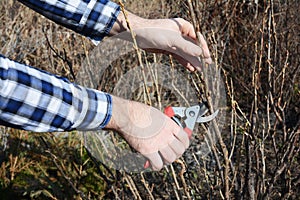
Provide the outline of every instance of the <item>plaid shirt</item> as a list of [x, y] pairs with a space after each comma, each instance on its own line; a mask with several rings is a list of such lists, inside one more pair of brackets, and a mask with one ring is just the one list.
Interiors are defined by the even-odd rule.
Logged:
[[[96, 130], [104, 128], [110, 120], [112, 111], [112, 100], [110, 95], [99, 91], [82, 87], [72, 83], [66, 79], [48, 73], [10, 60], [0, 55], [0, 125], [37, 132], [49, 132], [77, 130]], [[21, 2], [52, 20], [94, 40], [99, 41], [108, 34], [114, 23], [119, 12], [119, 6], [107, 0], [20, 0]]]
[[62, 25], [74, 31], [90, 38], [96, 41], [101, 41], [110, 31], [120, 11], [120, 9], [118, 5], [114, 3], [107, 0], [18, 0], [25, 5], [38, 12], [57, 23]]

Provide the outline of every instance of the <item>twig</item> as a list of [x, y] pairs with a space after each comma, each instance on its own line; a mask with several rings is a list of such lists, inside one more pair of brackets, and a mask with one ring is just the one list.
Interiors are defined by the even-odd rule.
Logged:
[[134, 46], [133, 46], [136, 51], [138, 57], [139, 63], [142, 68], [142, 73], [144, 84], [144, 90], [147, 96], [146, 102], [151, 106], [151, 98], [148, 90], [147, 89], [147, 81], [145, 73], [145, 68], [142, 60], [142, 56], [141, 51], [138, 46], [136, 38], [136, 35], [133, 30], [130, 24], [128, 17], [128, 15], [125, 9], [125, 6], [121, 0], [119, 0], [119, 2], [122, 12], [124, 15], [127, 25], [128, 28], [131, 34], [131, 36], [133, 40]]
[[126, 174], [124, 174], [124, 178], [128, 185], [131, 191], [135, 198], [135, 199], [142, 200], [142, 199], [138, 191], [134, 182], [130, 176]]
[[178, 164], [179, 162], [182, 168], [180, 174], [181, 179], [185, 193], [186, 194], [188, 199], [191, 200], [191, 195], [190, 197], [189, 189], [187, 185], [184, 177], [184, 173], [186, 172], [186, 168], [184, 162], [179, 159], [178, 161], [177, 159]]
[[141, 181], [146, 189], [150, 197], [150, 199], [154, 200], [155, 199], [153, 195], [152, 194], [151, 189], [150, 191], [149, 185], [146, 181], [144, 177], [144, 174], [142, 173], [140, 174], [142, 178]]
[[44, 29], [42, 29], [43, 32], [46, 39], [48, 45], [50, 49], [54, 52], [55, 56], [56, 56], [61, 59], [64, 63], [66, 63], [69, 68], [71, 75], [74, 80], [76, 80], [76, 78], [73, 68], [71, 61], [68, 60], [67, 54], [64, 48], [64, 56], [61, 56], [52, 46], [46, 33]]
[[71, 178], [69, 178], [65, 173], [65, 169], [64, 171], [60, 165], [59, 165], [57, 161], [57, 157], [49, 150], [44, 151], [49, 154], [51, 157], [53, 162], [64, 178], [69, 184], [76, 193], [79, 194], [82, 199], [88, 199], [84, 193], [80, 190], [76, 188], [76, 187], [71, 180]]
[[[228, 155], [228, 151], [225, 143], [224, 142], [216, 120], [214, 119], [212, 122], [213, 126], [213, 130], [215, 131], [223, 153], [224, 162], [224, 170], [223, 168], [224, 178], [223, 182], [224, 184], [224, 189], [225, 199], [229, 199], [230, 198], [229, 191], [229, 177], [230, 163]], [[209, 109], [211, 113], [214, 113], [213, 102], [212, 103], [211, 93], [208, 86], [207, 79], [204, 78], [203, 74], [200, 76], [197, 75], [198, 79], [202, 81], [204, 86], [205, 96], [208, 103]], [[191, 0], [187, 0], [187, 2], [189, 6], [190, 12], [194, 27], [196, 27], [197, 22], [195, 16], [196, 18]], [[200, 41], [201, 35], [199, 31], [196, 32], [199, 42], [200, 44]], [[209, 67], [203, 62], [203, 58], [202, 61], [202, 65], [206, 67]]]

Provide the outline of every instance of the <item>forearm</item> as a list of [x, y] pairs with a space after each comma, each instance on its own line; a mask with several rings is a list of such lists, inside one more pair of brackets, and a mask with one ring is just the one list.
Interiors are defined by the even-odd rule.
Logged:
[[[119, 5], [108, 0], [82, 1], [84, 0], [68, 1], [57, 1], [33, 0], [17, 0], [53, 21], [87, 37], [97, 42], [101, 41], [106, 36], [112, 36], [128, 30], [127, 22], [124, 15], [120, 10]], [[180, 31], [180, 24], [178, 21], [163, 19], [154, 20], [142, 18], [127, 11], [126, 12], [128, 21], [132, 29], [151, 28], [160, 28]]]
[[86, 1], [81, 0], [71, 1], [56, 1], [34, 0], [18, 0], [25, 5], [55, 22], [68, 28], [74, 31], [90, 38], [96, 41], [100, 41], [109, 34], [119, 14], [120, 10], [119, 6], [116, 4], [107, 0], [94, 0]]
[[110, 120], [112, 107], [111, 96], [96, 90], [88, 89], [72, 83], [65, 79], [9, 60], [0, 56], [0, 124], [20, 129], [38, 132], [51, 132], [77, 130], [94, 130], [104, 128]]

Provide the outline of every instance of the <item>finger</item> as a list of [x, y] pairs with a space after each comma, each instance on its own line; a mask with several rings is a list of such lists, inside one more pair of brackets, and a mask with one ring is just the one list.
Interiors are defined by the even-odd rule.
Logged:
[[[176, 60], [190, 71], [193, 72], [197, 69], [199, 71], [200, 71], [202, 67], [202, 63], [200, 62], [199, 57], [200, 56], [202, 52], [201, 48], [191, 41], [187, 39], [177, 35], [171, 40], [170, 45], [174, 47], [172, 47], [168, 49], [154, 49], [150, 48], [144, 50], [154, 53], [159, 53], [172, 54], [173, 56]], [[175, 38], [180, 38], [180, 42], [179, 40], [175, 42], [173, 41], [178, 39]]]
[[[192, 64], [199, 71], [202, 66], [202, 65], [206, 63], [208, 64], [212, 64], [212, 61], [209, 49], [207, 43], [202, 34], [200, 34], [200, 44], [198, 45], [193, 41], [188, 38], [184, 37], [179, 37], [181, 38], [175, 41], [178, 43], [175, 43], [177, 48], [175, 53], [187, 60], [187, 62]], [[200, 62], [199, 62], [198, 57], [200, 57], [204, 59]], [[178, 34], [177, 36], [174, 37], [178, 37]]]
[[174, 140], [169, 144], [172, 149], [176, 154], [176, 155], [177, 160], [180, 156], [181, 157], [185, 150], [185, 147], [182, 142], [177, 139]]
[[203, 53], [203, 52], [200, 46], [197, 45], [192, 41], [187, 38], [177, 35], [172, 35], [169, 39], [171, 49], [170, 47], [169, 51], [174, 55], [177, 55], [183, 59], [188, 63], [192, 64], [193, 66], [199, 70], [200, 70], [202, 64], [199, 59]]
[[212, 64], [212, 60], [211, 58], [203, 59], [199, 58], [201, 57], [197, 57], [186, 55], [182, 58], [179, 56], [176, 57], [174, 56], [179, 62], [181, 64], [187, 68], [191, 71], [193, 72], [194, 71], [197, 69], [198, 71], [202, 71], [204, 65], [205, 67], [207, 63], [208, 64]]
[[[201, 62], [200, 64], [199, 60], [194, 57], [191, 57], [190, 60], [193, 60], [193, 64], [190, 63], [190, 62], [178, 55], [173, 53], [171, 53], [174, 58], [182, 65], [190, 71], [193, 72], [197, 69], [194, 67], [195, 65], [200, 72], [201, 66]], [[147, 51], [147, 52], [156, 53], [160, 53], [169, 54], [170, 52], [165, 50], [149, 49], [143, 49]], [[184, 56], [187, 57], [189, 56]]]
[[[193, 40], [193, 42], [196, 42], [197, 44], [197, 35], [193, 25], [189, 22], [183, 19], [179, 18], [175, 18], [175, 22], [176, 21], [180, 24], [180, 28], [182, 35], [186, 36]], [[206, 41], [203, 35], [200, 32], [200, 37], [199, 39], [202, 50], [203, 50], [202, 55], [205, 60], [208, 64], [211, 64], [212, 60], [210, 58], [210, 54], [208, 46]]]
[[182, 56], [176, 55], [178, 54], [173, 54], [173, 57], [181, 64], [189, 70], [193, 72], [197, 69], [199, 71], [201, 71], [202, 65], [202, 64], [199, 59], [198, 57], [192, 56], [186, 54]]
[[168, 146], [160, 150], [160, 154], [161, 154], [166, 164], [170, 164], [174, 162], [176, 160], [177, 156], [175, 152]]
[[189, 62], [178, 55], [174, 54], [171, 55], [182, 65], [190, 71], [193, 72], [197, 69], [190, 63]]
[[156, 171], [160, 171], [163, 167], [163, 161], [161, 157], [157, 151], [156, 153], [148, 154], [149, 155], [144, 155], [150, 162], [153, 170]]
[[175, 131], [176, 134], [174, 134], [177, 139], [182, 143], [186, 150], [188, 148], [190, 144], [190, 139], [189, 141], [188, 135], [183, 129], [179, 129], [181, 130], [176, 133]]
[[198, 57], [187, 56], [189, 55], [186, 56], [187, 62], [188, 62], [196, 68], [194, 69], [198, 69], [196, 70], [201, 71], [203, 69], [203, 65], [206, 64], [202, 62], [202, 60]]
[[180, 30], [182, 34], [189, 37], [194, 40], [196, 40], [196, 33], [194, 28], [192, 24], [189, 22], [181, 18], [175, 18], [174, 20], [178, 22], [180, 25]]
[[201, 47], [198, 46], [194, 41], [187, 37], [183, 37], [183, 36], [178, 34], [174, 34], [170, 37], [172, 49], [173, 53], [175, 53], [179, 55], [182, 55], [187, 54], [187, 55], [199, 57], [203, 53]]
[[203, 58], [206, 63], [211, 64], [212, 64], [212, 61], [210, 53], [206, 40], [205, 40], [203, 35], [201, 33], [200, 35], [200, 39], [199, 37], [200, 42], [203, 52]]
[[187, 62], [186, 63], [188, 64], [184, 65], [189, 71], [194, 72], [195, 71], [195, 67], [193, 67], [193, 65]]
[[185, 22], [185, 24], [182, 28], [182, 34], [189, 37], [194, 40], [198, 39], [197, 38], [195, 30], [192, 24], [188, 22]]

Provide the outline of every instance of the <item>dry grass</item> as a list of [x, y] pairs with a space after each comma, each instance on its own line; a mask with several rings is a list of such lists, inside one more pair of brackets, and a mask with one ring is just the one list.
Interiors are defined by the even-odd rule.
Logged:
[[[154, 18], [165, 17], [182, 17], [192, 20], [190, 15], [193, 11], [196, 16], [195, 25], [206, 35], [212, 53], [226, 83], [228, 114], [225, 128], [206, 159], [186, 155], [183, 159], [159, 173], [126, 174], [106, 168], [100, 164], [95, 164], [83, 147], [83, 140], [73, 133], [68, 133], [67, 137], [50, 134], [35, 134], [5, 128], [1, 129], [2, 144], [7, 148], [0, 153], [0, 199], [21, 198], [52, 199], [199, 199], [298, 199], [300, 191], [299, 149], [300, 103], [300, 47], [300, 21], [297, 9], [300, 5], [298, 0], [286, 1], [273, 0], [269, 1], [259, 1], [259, 6], [252, 1], [194, 1], [191, 10], [187, 1], [163, 0], [143, 1], [127, 0], [125, 7], [142, 16]], [[1, 16], [0, 53], [12, 59], [44, 69], [57, 74], [73, 79], [72, 71], [76, 74], [87, 54], [94, 48], [90, 41], [43, 18], [13, 0], [2, 0], [0, 4], [0, 9], [5, 12]], [[111, 92], [121, 76], [139, 64], [136, 55], [126, 55], [113, 63], [114, 67], [105, 72], [106, 78], [98, 86], [103, 90]], [[148, 55], [143, 60], [171, 63], [167, 56]], [[162, 107], [173, 99], [164, 101], [164, 89], [161, 95]], [[145, 102], [144, 96], [137, 93], [132, 97]], [[196, 75], [191, 78], [197, 87], [201, 85]], [[155, 93], [156, 88], [149, 88], [150, 95]], [[158, 107], [157, 98], [153, 98], [152, 103]]]

